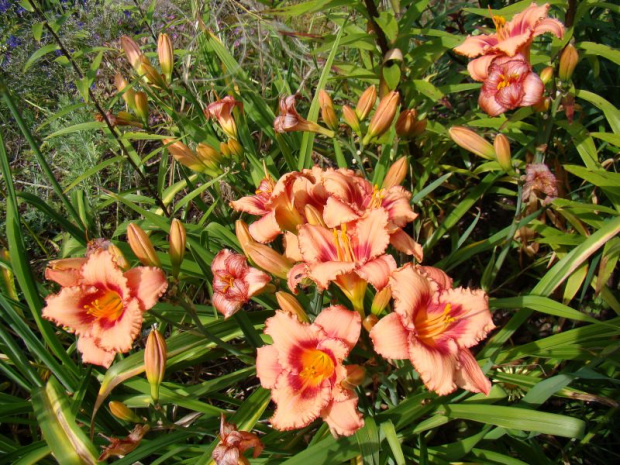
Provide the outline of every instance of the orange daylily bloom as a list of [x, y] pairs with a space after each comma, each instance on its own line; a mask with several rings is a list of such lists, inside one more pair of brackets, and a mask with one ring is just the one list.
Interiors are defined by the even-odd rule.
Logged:
[[241, 110], [243, 110], [243, 103], [236, 100], [231, 96], [227, 96], [210, 104], [204, 111], [205, 115], [209, 118], [216, 119], [226, 134], [235, 140], [237, 136], [237, 128], [232, 114], [235, 107], [237, 107]]
[[120, 268], [114, 255], [108, 250], [98, 249], [89, 253], [86, 259], [72, 259], [52, 262], [46, 272], [46, 278], [55, 281], [62, 286], [61, 292], [46, 297], [46, 306], [41, 313], [43, 317], [65, 327], [79, 336], [77, 347], [81, 353], [83, 362], [109, 367], [116, 353], [123, 353], [129, 351], [141, 328], [143, 313], [155, 305], [168, 286], [164, 273], [160, 269], [152, 267], [137, 267], [125, 272]]
[[227, 423], [223, 413], [221, 418], [219, 438], [220, 442], [212, 452], [212, 457], [217, 465], [238, 465], [239, 463], [250, 464], [242, 454], [248, 449], [253, 448], [253, 458], [257, 458], [262, 451], [264, 446], [256, 434], [244, 431], [239, 431], [236, 425]]
[[212, 302], [214, 307], [227, 318], [235, 313], [256, 294], [260, 293], [271, 279], [267, 274], [248, 265], [246, 257], [223, 248], [213, 260], [211, 266], [214, 277]]
[[464, 43], [455, 48], [455, 52], [471, 58], [479, 57], [469, 63], [468, 70], [473, 80], [484, 81], [488, 75], [489, 68], [495, 59], [502, 56], [512, 57], [518, 54], [522, 54], [528, 59], [530, 46], [535, 37], [550, 32], [560, 39], [564, 35], [564, 26], [560, 21], [547, 17], [550, 5], [546, 4], [539, 6], [533, 2], [528, 8], [517, 14], [508, 22], [502, 16], [494, 16], [493, 21], [496, 27], [496, 32], [492, 34], [483, 34], [475, 36], [468, 36]]
[[442, 396], [453, 392], [457, 386], [473, 392], [489, 393], [491, 386], [469, 349], [483, 339], [494, 327], [488, 304], [488, 297], [484, 291], [461, 288], [452, 289], [452, 281], [443, 271], [429, 267], [414, 267], [409, 264], [391, 273], [390, 285], [394, 299], [394, 312], [383, 318], [371, 329], [370, 334], [376, 352], [388, 359], [409, 359], [428, 389]]
[[340, 305], [336, 305], [323, 310], [312, 324], [302, 323], [294, 315], [281, 311], [276, 311], [276, 315], [266, 321], [265, 331], [273, 340], [273, 344], [261, 347], [257, 350], [256, 370], [262, 386], [272, 390], [272, 399], [278, 407], [270, 421], [277, 430], [291, 430], [305, 427], [320, 416], [329, 426], [332, 434], [350, 436], [364, 424], [361, 414], [357, 410], [358, 396], [343, 383], [350, 374], [343, 362], [359, 338], [361, 327], [361, 316]]

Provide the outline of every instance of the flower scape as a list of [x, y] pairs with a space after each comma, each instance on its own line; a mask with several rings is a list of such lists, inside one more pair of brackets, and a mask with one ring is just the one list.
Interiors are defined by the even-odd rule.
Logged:
[[[49, 176], [51, 202], [19, 190], [2, 142], [3, 197], [6, 201], [6, 240], [0, 241], [0, 372], [0, 457], [12, 463], [97, 464], [120, 459], [121, 463], [271, 464], [542, 463], [599, 464], [616, 436], [618, 325], [617, 273], [620, 226], [617, 170], [618, 108], [594, 91], [614, 73], [608, 62], [619, 62], [613, 47], [592, 42], [593, 11], [617, 14], [609, 5], [516, 2], [493, 10], [466, 4], [396, 1], [302, 2], [189, 2], [182, 17], [168, 6], [137, 2], [119, 15], [120, 35], [77, 53], [63, 43], [62, 23], [87, 12], [87, 2], [47, 6], [28, 0], [19, 15], [33, 14], [32, 34], [42, 48], [23, 65], [26, 70], [47, 55], [79, 76], [74, 92], [83, 100], [37, 126], [55, 125], [39, 148], [33, 134], [23, 133], [43, 176]], [[102, 159], [70, 179], [57, 180], [71, 166], [50, 166], [41, 149], [56, 156], [66, 149], [56, 138], [69, 136], [81, 147], [83, 132], [91, 133]], [[0, 74], [0, 93], [19, 128], [26, 127]], [[60, 122], [87, 108], [84, 120], [63, 128]], [[28, 235], [42, 214], [50, 230]], [[11, 34], [11, 55], [23, 43]], [[596, 84], [580, 82], [582, 69]]]

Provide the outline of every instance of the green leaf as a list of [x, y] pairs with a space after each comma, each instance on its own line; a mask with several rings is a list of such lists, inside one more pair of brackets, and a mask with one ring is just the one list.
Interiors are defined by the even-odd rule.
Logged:
[[38, 43], [41, 39], [42, 34], [43, 30], [43, 23], [37, 23], [33, 24], [32, 29], [33, 36]]
[[102, 129], [107, 127], [105, 122], [92, 121], [92, 122], [81, 123], [65, 128], [59, 130], [45, 137], [46, 140], [63, 135], [69, 134], [80, 131]]
[[463, 419], [513, 429], [535, 432], [557, 436], [572, 438], [583, 438], [585, 431], [585, 422], [579, 419], [562, 415], [536, 411], [521, 408], [489, 405], [479, 405], [451, 404], [443, 407], [445, 411], [445, 415], [452, 419]]
[[496, 309], [515, 308], [528, 308], [543, 313], [573, 320], [591, 323], [600, 323], [597, 319], [593, 318], [574, 309], [549, 298], [535, 295], [527, 295], [523, 296], [499, 299], [490, 299], [489, 306]]
[[406, 461], [403, 453], [401, 445], [396, 433], [394, 426], [392, 422], [388, 420], [388, 421], [381, 423], [380, 427], [384, 435], [387, 440], [393, 455], [396, 465], [405, 465]]
[[613, 62], [618, 65], [620, 65], [620, 51], [612, 48], [604, 44], [597, 43], [584, 41], [575, 45], [579, 49], [584, 50], [585, 55], [595, 55], [603, 57]]
[[23, 69], [24, 73], [35, 63], [40, 59], [47, 54], [55, 51], [59, 49], [59, 46], [56, 44], [48, 44], [35, 51], [26, 62]]
[[63, 389], [56, 379], [52, 376], [45, 387], [36, 389], [33, 393], [32, 400], [34, 411], [40, 428], [58, 463], [72, 465], [97, 464], [97, 451], [84, 432], [77, 426], [74, 415], [71, 410], [68, 399]]
[[602, 97], [589, 91], [583, 90], [576, 90], [575, 95], [578, 98], [585, 100], [589, 102], [601, 110], [604, 114], [613, 132], [620, 135], [620, 111], [611, 103]]
[[436, 87], [432, 84], [424, 80], [412, 80], [411, 83], [413, 88], [422, 95], [436, 102], [443, 98], [444, 94]]
[[379, 432], [376, 423], [372, 417], [365, 417], [365, 427], [355, 432], [355, 435], [362, 454], [363, 463], [371, 465], [379, 465], [379, 453], [380, 447]]
[[381, 29], [384, 33], [389, 42], [394, 42], [398, 35], [398, 23], [392, 13], [388, 11], [382, 11], [379, 16], [374, 18], [376, 23]]

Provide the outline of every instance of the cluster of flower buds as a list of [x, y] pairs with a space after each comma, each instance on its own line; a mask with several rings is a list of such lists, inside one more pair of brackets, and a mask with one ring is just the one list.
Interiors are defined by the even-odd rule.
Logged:
[[127, 36], [121, 36], [121, 45], [126, 56], [129, 62], [136, 72], [148, 85], [161, 89], [167, 88], [172, 81], [172, 77], [174, 65], [174, 51], [170, 37], [166, 34], [160, 34], [158, 40], [157, 49], [161, 73], [156, 70], [150, 61], [141, 50], [139, 45], [134, 40]]
[[449, 129], [449, 134], [452, 140], [458, 145], [464, 149], [480, 157], [490, 161], [497, 161], [501, 169], [509, 173], [513, 173], [510, 144], [508, 139], [504, 134], [499, 134], [495, 137], [493, 145], [484, 138], [471, 129], [459, 126], [455, 126]]
[[[135, 223], [130, 223], [127, 228], [127, 237], [130, 247], [134, 254], [143, 265], [151, 267], [161, 268], [161, 261], [148, 235], [140, 226]], [[177, 279], [185, 253], [186, 243], [186, 230], [182, 223], [177, 219], [173, 219], [171, 223], [169, 238], [169, 257], [172, 268], [172, 274]]]
[[208, 174], [210, 176], [215, 177], [221, 174], [221, 164], [225, 157], [223, 153], [209, 145], [201, 143], [197, 145], [195, 151], [191, 150], [188, 146], [181, 142], [170, 139], [164, 139], [163, 142], [167, 147], [168, 150], [175, 160], [182, 165], [196, 172]]

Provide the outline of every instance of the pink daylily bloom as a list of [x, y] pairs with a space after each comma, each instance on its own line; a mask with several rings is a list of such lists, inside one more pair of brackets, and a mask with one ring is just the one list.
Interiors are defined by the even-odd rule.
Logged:
[[531, 65], [520, 55], [513, 58], [503, 57], [494, 61], [490, 68], [488, 76], [483, 84], [479, 99], [479, 105], [489, 116], [498, 116], [506, 111], [521, 107], [534, 105], [542, 99], [544, 88], [544, 84], [538, 75], [532, 71]]
[[235, 313], [255, 295], [262, 292], [271, 279], [266, 273], [248, 265], [246, 257], [223, 248], [213, 260], [211, 267], [214, 277], [212, 303], [217, 310], [227, 318]]
[[371, 329], [370, 335], [377, 353], [388, 359], [409, 359], [428, 389], [442, 396], [453, 392], [457, 386], [473, 392], [482, 392], [488, 395], [491, 387], [490, 381], [486, 378], [469, 349], [483, 339], [494, 327], [488, 304], [488, 297], [484, 291], [461, 288], [452, 289], [450, 279], [441, 270], [424, 267], [415, 268], [411, 265], [406, 265], [392, 273], [390, 285], [394, 301], [394, 312], [383, 318]]
[[264, 446], [256, 434], [244, 431], [238, 431], [237, 426], [226, 422], [223, 413], [221, 417], [220, 432], [219, 436], [220, 442], [212, 452], [212, 457], [217, 465], [238, 465], [241, 459], [243, 463], [248, 463], [243, 457], [243, 453], [248, 449], [253, 448], [253, 458], [257, 458], [262, 451]]
[[69, 259], [52, 262], [46, 273], [46, 277], [64, 286], [58, 294], [51, 295], [46, 298], [46, 306], [41, 313], [43, 317], [65, 327], [79, 336], [77, 347], [81, 353], [83, 362], [109, 367], [116, 353], [123, 353], [129, 351], [141, 328], [143, 313], [155, 305], [168, 286], [162, 269], [151, 267], [137, 267], [125, 272], [118, 266], [115, 256], [109, 251], [100, 249], [89, 253], [86, 259]]
[[481, 56], [468, 64], [468, 70], [473, 80], [484, 81], [487, 77], [489, 68], [495, 58], [503, 56], [512, 57], [520, 53], [529, 58], [529, 48], [535, 37], [547, 33], [551, 33], [562, 39], [564, 32], [564, 26], [559, 20], [548, 18], [549, 4], [538, 6], [533, 2], [528, 8], [517, 14], [508, 23], [502, 16], [494, 16], [493, 20], [496, 27], [496, 32], [492, 34], [483, 34], [476, 36], [468, 36], [464, 43], [455, 48], [455, 52], [471, 58]]
[[229, 137], [236, 138], [237, 134], [236, 124], [233, 117], [232, 113], [235, 107], [237, 107], [241, 110], [243, 110], [243, 103], [236, 100], [231, 96], [227, 96], [208, 105], [204, 112], [207, 117], [210, 118], [216, 119], [224, 131]]
[[292, 430], [304, 427], [321, 416], [328, 424], [333, 435], [349, 436], [364, 425], [363, 418], [357, 410], [358, 396], [342, 382], [347, 379], [347, 369], [342, 363], [359, 338], [361, 327], [361, 316], [337, 304], [323, 310], [312, 324], [302, 323], [295, 316], [279, 310], [275, 316], [266, 321], [265, 333], [272, 337], [274, 344], [258, 348], [256, 364], [257, 374], [263, 387], [272, 390], [272, 399], [278, 407], [270, 421], [277, 430]]
[[[395, 258], [384, 253], [391, 239], [388, 232], [388, 213], [383, 209], [373, 209], [363, 218], [356, 221], [349, 228], [345, 223], [338, 229], [329, 229], [323, 226], [306, 224], [300, 227], [298, 237], [300, 250], [305, 266], [307, 277], [314, 281], [320, 289], [325, 289], [334, 281], [353, 302], [362, 297], [367, 282], [379, 290], [387, 285], [390, 272], [396, 268]], [[293, 267], [289, 273], [299, 273], [299, 268]]]

